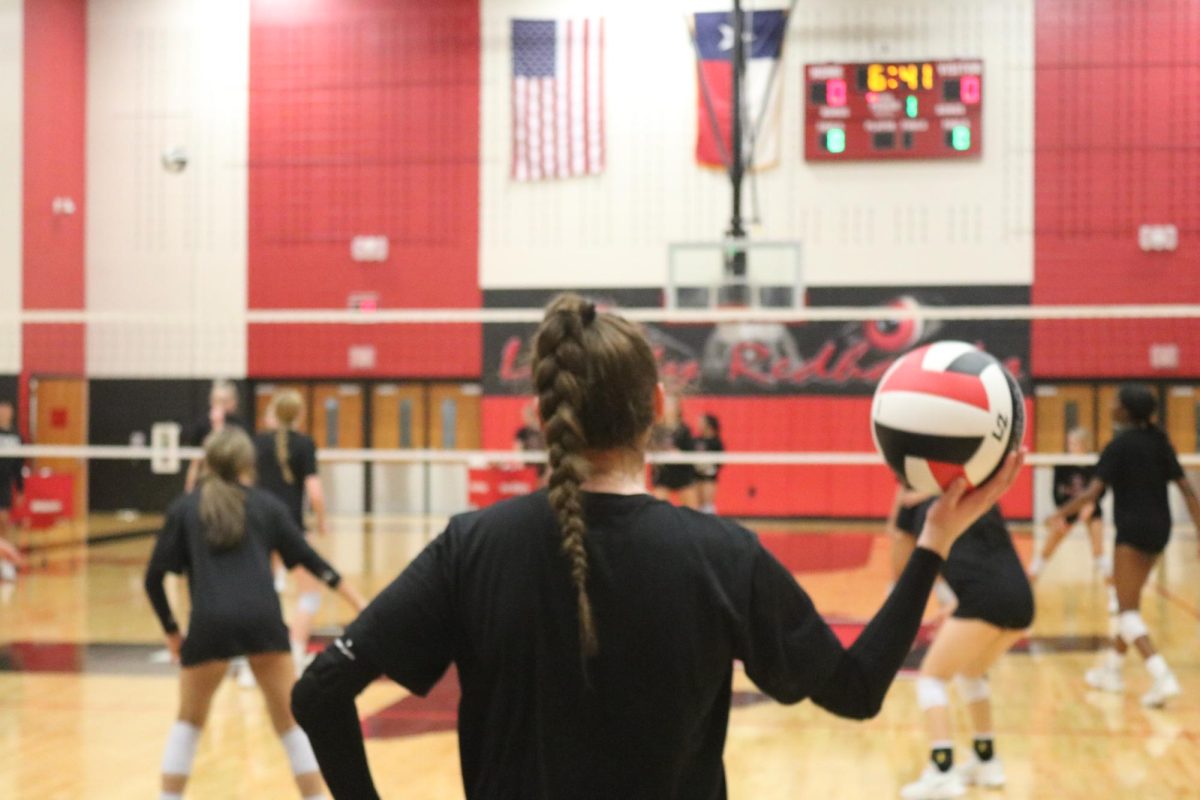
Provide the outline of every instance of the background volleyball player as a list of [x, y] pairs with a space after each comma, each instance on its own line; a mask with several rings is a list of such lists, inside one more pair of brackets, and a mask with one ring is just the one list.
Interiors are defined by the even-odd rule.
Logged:
[[[16, 568], [22, 561], [18, 548], [4, 538], [8, 535], [11, 519], [11, 511], [24, 489], [24, 460], [19, 458], [0, 458], [0, 581], [11, 581], [16, 579]], [[11, 401], [0, 399], [0, 447], [19, 447], [24, 443], [15, 426], [14, 406]]]
[[[1099, 498], [1094, 502], [1085, 503], [1077, 514], [1063, 518], [1051, 516], [1046, 539], [1039, 553], [1030, 562], [1029, 573], [1032, 580], [1036, 580], [1045, 564], [1053, 555], [1074, 524], [1078, 522], [1084, 525], [1088, 533], [1092, 549], [1094, 569], [1111, 585], [1112, 571], [1111, 560], [1105, 556], [1102, 513]], [[1061, 506], [1086, 490], [1094, 473], [1094, 466], [1072, 465], [1056, 465], [1053, 472], [1053, 497], [1055, 507]], [[1091, 439], [1089, 430], [1077, 426], [1068, 433], [1066, 441], [1068, 453], [1080, 455], [1090, 452]], [[1112, 612], [1116, 612], [1115, 592], [1110, 589]]]
[[1136, 646], [1154, 683], [1141, 699], [1144, 705], [1156, 708], [1180, 693], [1179, 683], [1162, 656], [1156, 652], [1139, 609], [1141, 592], [1151, 572], [1169, 541], [1172, 523], [1168, 499], [1168, 484], [1175, 483], [1183, 494], [1194, 524], [1200, 532], [1200, 502], [1183, 472], [1175, 451], [1163, 430], [1153, 421], [1157, 408], [1157, 397], [1146, 386], [1127, 384], [1120, 388], [1111, 413], [1114, 423], [1120, 429], [1102, 453], [1088, 488], [1063, 506], [1046, 521], [1049, 526], [1060, 525], [1087, 505], [1096, 503], [1107, 486], [1112, 488], [1116, 539], [1114, 549], [1113, 577], [1119, 608], [1116, 633], [1111, 648], [1103, 654], [1100, 666], [1087, 671], [1085, 681], [1094, 688], [1120, 693], [1125, 688], [1120, 670], [1129, 645]]
[[[714, 515], [717, 511], [715, 501], [719, 476], [723, 465], [715, 463], [700, 463], [695, 466], [698, 509]], [[720, 431], [720, 420], [714, 415], [710, 413], [702, 415], [699, 433], [694, 442], [695, 451], [712, 452], [723, 452], [725, 448]]]
[[[250, 438], [237, 427], [212, 433], [205, 446], [206, 475], [198, 489], [183, 496], [171, 506], [147, 568], [144, 586], [166, 635], [169, 651], [182, 662], [179, 718], [168, 735], [162, 766], [162, 799], [182, 797], [212, 697], [234, 656], [247, 656], [261, 689], [274, 727], [286, 749], [298, 787], [305, 799], [322, 796], [319, 771], [307, 739], [290, 714], [289, 695], [296, 676], [287, 633], [272, 582], [269, 553], [278, 551], [288, 565], [302, 565], [360, 610], [364, 604], [359, 594], [305, 542], [285, 505], [266, 492], [246, 486], [254, 470], [255, 452]], [[187, 574], [192, 608], [186, 635], [179, 628], [162, 585], [166, 572]]]
[[307, 670], [293, 693], [295, 715], [309, 734], [329, 786], [337, 798], [376, 798], [353, 698], [382, 672], [419, 695], [427, 692], [454, 662], [462, 688], [458, 722], [462, 775], [468, 798], [712, 798], [725, 796], [722, 754], [730, 710], [732, 661], [741, 658], [747, 674], [764, 692], [785, 703], [810, 698], [835, 714], [862, 719], [876, 713], [915, 636], [934, 577], [952, 540], [1007, 489], [1021, 462], [1014, 454], [998, 477], [970, 494], [961, 481], [931, 507], [914, 556], [881, 610], [847, 651], [791, 575], [766, 551], [752, 533], [724, 519], [656, 500], [645, 492], [645, 451], [652, 424], [665, 406], [653, 352], [637, 327], [568, 294], [552, 302], [535, 340], [534, 378], [550, 457], [549, 488], [456, 518]]
[[[239, 398], [236, 385], [230, 380], [218, 379], [213, 382], [210, 390], [208, 410], [189, 425], [185, 439], [186, 443], [193, 447], [202, 447], [207, 438], [213, 431], [220, 430], [226, 426], [237, 427], [249, 434], [251, 428], [238, 413]], [[190, 491], [196, 486], [204, 462], [200, 459], [191, 461], [185, 480], [185, 490]]]
[[[696, 467], [689, 463], [655, 463], [650, 473], [654, 496], [663, 500], [674, 499], [677, 504], [695, 508], [698, 504]], [[692, 452], [695, 448], [695, 441], [691, 430], [683, 418], [682, 402], [677, 395], [666, 395], [664, 402], [664, 413], [660, 424], [656, 426], [654, 448], [660, 452]]]
[[[996, 789], [1006, 783], [1002, 761], [995, 755], [988, 670], [1018, 640], [1034, 619], [1034, 601], [1031, 587], [998, 507], [992, 507], [968, 528], [950, 550], [941, 571], [958, 600], [952, 616], [941, 625], [922, 663], [917, 685], [918, 706], [923, 712], [931, 745], [930, 761], [919, 778], [901, 789], [904, 800], [940, 800], [964, 795], [968, 783]], [[947, 683], [956, 677], [960, 698], [967, 707], [973, 731], [973, 747], [966, 763], [955, 769]], [[916, 509], [913, 523], [919, 531], [934, 506], [928, 500]]]
[[[327, 532], [326, 504], [317, 470], [317, 449], [313, 438], [294, 430], [303, 410], [301, 395], [296, 390], [282, 390], [273, 397], [267, 417], [275, 429], [255, 436], [257, 484], [283, 502], [297, 528], [304, 530], [304, 509], [306, 496], [311, 506], [315, 517], [317, 533], [322, 535]], [[290, 627], [292, 650], [299, 664], [306, 656], [313, 621], [320, 608], [322, 597], [322, 585], [306, 570], [299, 570], [297, 576], [299, 596]]]
[[[885, 525], [890, 541], [890, 557], [893, 575], [893, 581], [898, 580], [915, 548], [920, 530], [919, 508], [930, 498], [926, 494], [898, 485], [891, 511]], [[935, 583], [934, 594], [939, 606], [939, 618], [944, 618], [953, 612], [957, 601], [954, 594], [943, 577], [939, 577]]]

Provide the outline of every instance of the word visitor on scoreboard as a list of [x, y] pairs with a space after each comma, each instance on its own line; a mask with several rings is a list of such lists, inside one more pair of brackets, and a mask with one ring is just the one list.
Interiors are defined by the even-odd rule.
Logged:
[[930, 60], [886, 63], [814, 64], [806, 66], [805, 156], [808, 161], [882, 160], [978, 157], [982, 151], [983, 64], [979, 59], [947, 61]]

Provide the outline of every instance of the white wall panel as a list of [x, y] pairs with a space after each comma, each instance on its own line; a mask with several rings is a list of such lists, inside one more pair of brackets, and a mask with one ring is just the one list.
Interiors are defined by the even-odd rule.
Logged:
[[[90, 0], [88, 21], [87, 298], [90, 312], [161, 313], [158, 320], [95, 322], [88, 329], [87, 362], [90, 374], [108, 376], [173, 376], [244, 375], [246, 367], [245, 340], [249, 45], [249, 0]], [[172, 175], [161, 164], [161, 152], [176, 145], [187, 149], [190, 161], [184, 172]]]
[[0, 373], [15, 373], [21, 370], [21, 329], [17, 315], [22, 305], [22, 231], [23, 209], [22, 199], [23, 69], [23, 0], [0, 0]]
[[[752, 237], [803, 240], [810, 285], [1029, 283], [1032, 279], [1033, 149], [1033, 0], [905, 0], [825, 0], [798, 3], [785, 46], [782, 163], [757, 179], [762, 223], [751, 227]], [[720, 2], [647, 3], [643, 0], [567, 3], [557, 0], [482, 0], [481, 275], [483, 288], [535, 286], [654, 286], [665, 282], [668, 242], [718, 239], [729, 222], [730, 189], [725, 176], [694, 164], [696, 77], [684, 11], [727, 8]], [[803, 66], [806, 62], [981, 57], [985, 66], [984, 153], [978, 161], [867, 162], [809, 165], [803, 160]], [[607, 172], [600, 177], [522, 184], [510, 180], [510, 63], [508, 20], [520, 16], [544, 18], [602, 13], [606, 18]], [[747, 4], [770, 9], [786, 2]]]

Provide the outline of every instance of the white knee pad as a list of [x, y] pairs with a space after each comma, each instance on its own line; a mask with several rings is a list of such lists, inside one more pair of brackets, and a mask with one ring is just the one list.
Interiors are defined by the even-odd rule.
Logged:
[[969, 677], [960, 674], [956, 679], [960, 695], [964, 703], [971, 704], [990, 699], [990, 684], [986, 676], [980, 677]]
[[1137, 610], [1128, 610], [1120, 613], [1118, 617], [1118, 631], [1121, 638], [1127, 645], [1133, 645], [1138, 638], [1148, 635], [1148, 628]]
[[919, 708], [923, 711], [938, 707], [948, 706], [948, 696], [945, 682], [937, 678], [926, 676], [920, 676], [917, 680], [917, 701]]
[[316, 615], [321, 606], [323, 597], [322, 592], [316, 591], [311, 592], [305, 592], [300, 595], [298, 599], [297, 606], [298, 610], [309, 615]]
[[169, 732], [162, 762], [162, 773], [166, 775], [175, 775], [186, 776], [190, 775], [201, 732], [199, 728], [189, 723], [182, 721], [176, 721]]
[[287, 754], [294, 775], [302, 775], [310, 773], [319, 772], [319, 767], [310, 743], [304, 731], [297, 726], [282, 735], [281, 740]]

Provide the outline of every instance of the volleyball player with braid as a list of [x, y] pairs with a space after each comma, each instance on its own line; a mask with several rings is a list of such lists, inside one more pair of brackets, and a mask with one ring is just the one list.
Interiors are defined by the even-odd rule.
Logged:
[[310, 738], [330, 790], [337, 798], [378, 798], [366, 758], [354, 697], [382, 673], [420, 695], [428, 692], [453, 662], [462, 687], [458, 723], [462, 776], [468, 798], [720, 798], [726, 795], [722, 755], [730, 709], [733, 660], [742, 659], [748, 676], [771, 697], [790, 704], [809, 698], [834, 714], [854, 718], [873, 717], [910, 648], [943, 557], [960, 533], [1008, 488], [1022, 460], [1013, 454], [998, 477], [969, 494], [961, 481], [931, 507], [911, 560], [879, 612], [849, 649], [843, 647], [792, 575], [763, 548], [754, 534], [729, 521], [657, 500], [645, 492], [645, 448], [664, 401], [653, 353], [638, 327], [569, 293], [553, 300], [536, 335], [533, 372], [550, 464], [548, 489], [453, 518], [447, 527], [312, 664], [293, 691], [293, 711]]
[[[312, 438], [294, 430], [303, 409], [303, 401], [298, 391], [282, 390], [272, 398], [268, 416], [274, 423], [274, 430], [255, 436], [257, 484], [284, 502], [293, 521], [299, 529], [304, 530], [304, 503], [306, 495], [315, 515], [317, 533], [326, 534], [326, 513], [324, 496], [317, 470], [316, 444]], [[289, 628], [294, 656], [301, 665], [305, 661], [313, 621], [320, 608], [323, 595], [321, 584], [306, 571], [298, 570], [297, 578], [300, 594]]]

